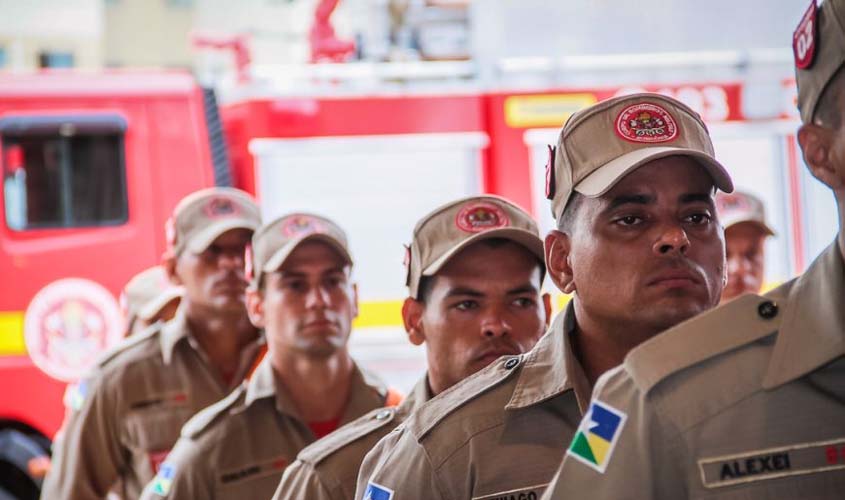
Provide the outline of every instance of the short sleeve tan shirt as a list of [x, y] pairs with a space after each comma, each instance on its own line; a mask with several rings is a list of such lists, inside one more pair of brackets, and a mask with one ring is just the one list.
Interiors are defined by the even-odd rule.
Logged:
[[398, 408], [386, 408], [375, 410], [314, 443], [301, 451], [292, 465], [286, 469], [274, 496], [273, 500], [351, 500], [354, 496], [359, 468], [364, 457], [375, 445], [382, 438], [403, 421], [418, 407], [429, 399], [428, 378], [424, 376], [416, 385], [410, 396]]
[[[578, 498], [587, 490], [591, 500], [608, 499], [821, 499], [845, 498], [845, 267], [837, 245], [832, 245], [811, 266], [805, 274], [763, 297], [754, 295], [742, 297], [653, 338], [630, 352], [624, 363], [601, 378], [579, 433], [585, 440], [575, 439], [546, 498], [563, 499]], [[620, 417], [614, 427], [612, 413]]]
[[[79, 384], [69, 399], [71, 405], [70, 412], [55, 445], [51, 470], [47, 476], [42, 493], [44, 499], [81, 499], [104, 498], [110, 490], [127, 499], [138, 498], [144, 485], [152, 479], [158, 466], [178, 439], [181, 427], [195, 413], [225, 397], [231, 390], [212, 369], [191, 338], [184, 315], [181, 310], [171, 322], [157, 325], [133, 338], [129, 339], [105, 356], [93, 373]], [[260, 348], [262, 340], [244, 350], [238, 381], [245, 376]]]
[[[182, 430], [182, 435], [155, 478], [146, 488], [141, 499], [231, 499], [236, 500], [270, 498], [278, 485], [285, 468], [294, 460], [298, 452], [316, 439], [306, 422], [301, 419], [290, 397], [283, 387], [279, 386], [268, 357], [263, 360], [249, 381], [224, 400], [196, 415]], [[384, 406], [387, 390], [381, 380], [355, 366], [349, 401], [341, 419], [342, 423], [349, 422], [374, 409]]]
[[572, 306], [558, 316], [550, 330], [528, 354], [501, 359], [430, 400], [378, 444], [366, 457], [361, 467], [355, 498], [378, 498], [434, 500], [520, 498], [538, 498], [551, 479], [580, 420], [579, 400], [586, 404], [589, 400], [589, 385], [571, 349], [570, 336], [576, 327]]

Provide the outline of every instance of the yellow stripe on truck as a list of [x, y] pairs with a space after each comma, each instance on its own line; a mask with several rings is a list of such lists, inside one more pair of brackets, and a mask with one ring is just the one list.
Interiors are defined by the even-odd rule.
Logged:
[[368, 301], [360, 303], [359, 315], [354, 324], [355, 328], [386, 327], [403, 327], [401, 312], [403, 300], [386, 300], [384, 301]]
[[0, 312], [0, 356], [23, 355], [27, 355], [23, 332], [23, 326], [24, 312]]

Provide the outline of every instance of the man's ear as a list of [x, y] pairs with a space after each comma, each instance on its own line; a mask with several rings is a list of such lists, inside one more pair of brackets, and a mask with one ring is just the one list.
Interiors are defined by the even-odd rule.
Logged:
[[570, 294], [576, 291], [573, 272], [570, 261], [570, 257], [572, 245], [570, 236], [558, 230], [553, 230], [546, 236], [545, 243], [545, 252], [547, 271], [552, 280], [559, 289], [565, 293]]
[[422, 322], [422, 318], [425, 306], [423, 303], [408, 296], [404, 301], [402, 309], [402, 314], [404, 326], [410, 342], [414, 345], [422, 345], [425, 340], [425, 336]]
[[799, 128], [797, 137], [802, 149], [805, 162], [808, 166], [813, 176], [835, 191], [845, 190], [845, 183], [839, 176], [830, 156], [832, 141], [832, 132], [824, 127], [811, 123], [804, 124]]
[[552, 314], [552, 308], [551, 295], [548, 293], [543, 293], [541, 297], [543, 305], [545, 316], [545, 324], [547, 330], [551, 322]]
[[181, 279], [178, 275], [176, 270], [177, 264], [177, 257], [171, 252], [167, 252], [162, 256], [161, 265], [165, 270], [169, 280], [171, 283], [177, 286], [182, 286], [183, 284]]
[[246, 289], [246, 303], [248, 315], [251, 322], [256, 328], [265, 328], [264, 308], [262, 292], [251, 286]]

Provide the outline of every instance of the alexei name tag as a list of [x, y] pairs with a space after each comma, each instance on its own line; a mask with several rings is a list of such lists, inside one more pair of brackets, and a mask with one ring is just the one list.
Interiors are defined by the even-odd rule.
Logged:
[[739, 454], [702, 459], [698, 461], [703, 483], [706, 488], [714, 488], [798, 475], [826, 472], [845, 469], [845, 438], [809, 443], [799, 443], [784, 447], [750, 451]]

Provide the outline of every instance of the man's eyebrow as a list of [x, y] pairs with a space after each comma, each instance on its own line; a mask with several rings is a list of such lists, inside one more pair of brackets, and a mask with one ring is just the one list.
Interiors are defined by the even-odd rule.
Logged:
[[679, 201], [682, 203], [687, 203], [702, 202], [710, 204], [713, 204], [714, 202], [713, 198], [709, 192], [705, 193], [690, 193], [684, 194], [679, 197]]
[[652, 195], [638, 194], [632, 194], [630, 195], [620, 195], [613, 198], [606, 210], [612, 210], [621, 206], [629, 204], [642, 205], [646, 205], [654, 202], [656, 198]]
[[479, 297], [483, 297], [484, 294], [476, 290], [470, 288], [464, 287], [458, 287], [450, 289], [447, 293], [445, 297], [464, 296]]
[[530, 284], [526, 284], [512, 289], [507, 291], [507, 295], [515, 295], [529, 293], [534, 294], [538, 291], [536, 287]]

